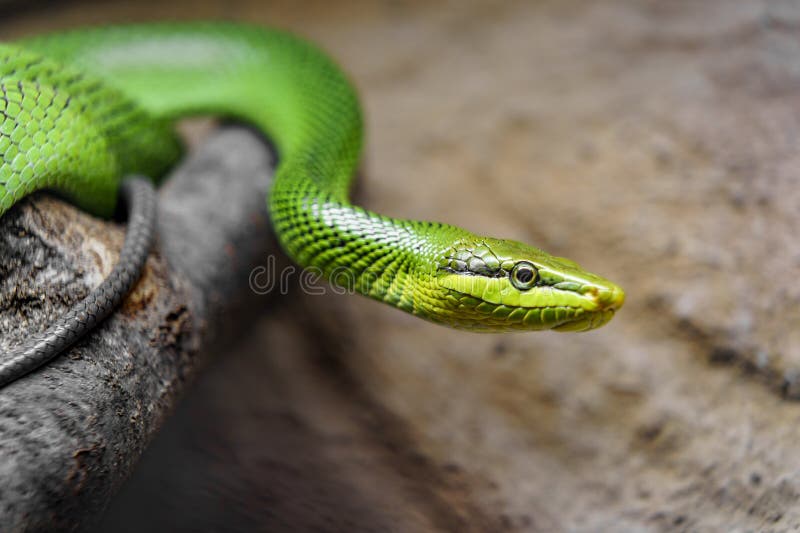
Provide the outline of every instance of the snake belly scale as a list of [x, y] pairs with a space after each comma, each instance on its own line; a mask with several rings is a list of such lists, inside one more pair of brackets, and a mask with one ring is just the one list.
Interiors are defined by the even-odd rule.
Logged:
[[362, 147], [362, 118], [355, 89], [334, 62], [312, 44], [282, 31], [232, 23], [199, 22], [103, 27], [35, 37], [0, 46], [0, 215], [29, 192], [44, 188], [55, 189], [85, 209], [104, 217], [114, 209], [121, 177], [132, 173], [159, 177], [180, 158], [181, 146], [173, 131], [174, 120], [190, 115], [209, 114], [243, 120], [264, 132], [274, 143], [280, 157], [268, 202], [273, 227], [285, 252], [299, 265], [320, 268], [332, 282], [345, 280], [361, 293], [430, 321], [473, 331], [541, 330], [582, 331], [605, 325], [624, 302], [624, 292], [617, 285], [580, 268], [577, 264], [515, 241], [480, 236], [448, 224], [390, 218], [350, 204], [349, 192]]

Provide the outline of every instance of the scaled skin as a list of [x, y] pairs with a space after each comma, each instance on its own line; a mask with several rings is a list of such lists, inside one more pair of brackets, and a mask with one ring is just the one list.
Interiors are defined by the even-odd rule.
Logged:
[[[553, 256], [540, 250], [515, 241], [486, 238], [476, 238], [457, 245], [445, 259], [448, 263], [436, 273], [439, 285], [457, 295], [462, 311], [457, 327], [479, 330], [523, 330], [552, 329], [558, 331], [585, 331], [605, 325], [624, 303], [625, 293], [619, 286], [601, 277], [586, 271], [570, 260]], [[514, 285], [511, 278], [514, 266], [522, 262], [532, 264], [537, 275], [530, 288], [521, 289]], [[459, 272], [452, 268], [466, 262], [466, 272]]]
[[[46, 187], [63, 191], [89, 211], [106, 215], [113, 210], [120, 178], [138, 172], [158, 178], [180, 154], [171, 124], [186, 115], [213, 114], [246, 120], [271, 137], [280, 155], [268, 203], [273, 226], [284, 251], [303, 267], [316, 267], [330, 277], [344, 272], [359, 292], [436, 323], [476, 331], [538, 330], [581, 331], [605, 325], [625, 299], [619, 286], [581, 269], [578, 265], [517, 242], [477, 236], [462, 229], [439, 223], [392, 219], [349, 204], [348, 192], [359, 160], [363, 135], [361, 113], [355, 90], [340, 69], [326, 55], [307, 42], [280, 31], [229, 23], [183, 23], [108, 27], [43, 36], [0, 48], [0, 215], [26, 194]], [[515, 265], [524, 265], [530, 286], [522, 286], [514, 277]]]

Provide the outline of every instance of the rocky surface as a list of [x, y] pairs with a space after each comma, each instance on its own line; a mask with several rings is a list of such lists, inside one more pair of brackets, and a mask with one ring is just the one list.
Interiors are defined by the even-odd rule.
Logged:
[[[517, 530], [790, 531], [800, 525], [800, 403], [800, 288], [792, 282], [800, 266], [800, 205], [798, 133], [800, 129], [800, 11], [793, 1], [522, 1], [271, 3], [208, 0], [190, 8], [183, 2], [138, 5], [108, 4], [97, 10], [78, 4], [41, 15], [26, 13], [6, 34], [110, 20], [227, 17], [286, 26], [325, 45], [351, 73], [365, 101], [369, 139], [359, 199], [370, 208], [395, 216], [444, 220], [476, 231], [532, 242], [621, 283], [629, 301], [608, 327], [586, 334], [468, 335], [421, 322], [370, 301], [347, 295], [304, 295], [295, 291], [261, 319], [255, 336], [206, 374], [106, 518], [108, 527], [169, 525], [189, 530], [187, 511], [197, 520], [327, 528], [421, 530]], [[162, 468], [177, 457], [192, 457], [178, 469]], [[144, 501], [160, 511], [145, 516], [138, 510]], [[152, 488], [170, 486], [169, 496]]]

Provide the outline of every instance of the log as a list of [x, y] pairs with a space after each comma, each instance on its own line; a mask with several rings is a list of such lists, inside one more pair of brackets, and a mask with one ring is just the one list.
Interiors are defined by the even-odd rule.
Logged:
[[[138, 284], [120, 309], [96, 331], [46, 367], [0, 390], [0, 521], [5, 531], [74, 530], [94, 521], [138, 461], [139, 457], [215, 344], [218, 348], [247, 322], [248, 272], [272, 245], [264, 202], [271, 172], [271, 155], [257, 137], [245, 130], [231, 128], [216, 135], [178, 169], [160, 192], [158, 243]], [[46, 325], [87, 294], [112, 269], [124, 235], [124, 224], [96, 219], [55, 198], [39, 195], [17, 205], [0, 222], [0, 353]]]

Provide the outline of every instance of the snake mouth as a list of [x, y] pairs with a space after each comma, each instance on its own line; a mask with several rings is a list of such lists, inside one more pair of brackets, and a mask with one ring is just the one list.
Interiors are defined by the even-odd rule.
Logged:
[[608, 323], [614, 316], [617, 310], [621, 308], [625, 300], [625, 293], [620, 287], [613, 284], [608, 284], [610, 285], [599, 290], [595, 289], [592, 293], [592, 300], [597, 309], [585, 313], [575, 319], [553, 327], [552, 330], [562, 332], [578, 332], [587, 331], [598, 328]]
[[615, 315], [616, 309], [606, 309], [586, 314], [574, 320], [569, 321], [551, 328], [553, 331], [564, 332], [583, 332], [598, 328], [608, 323]]

